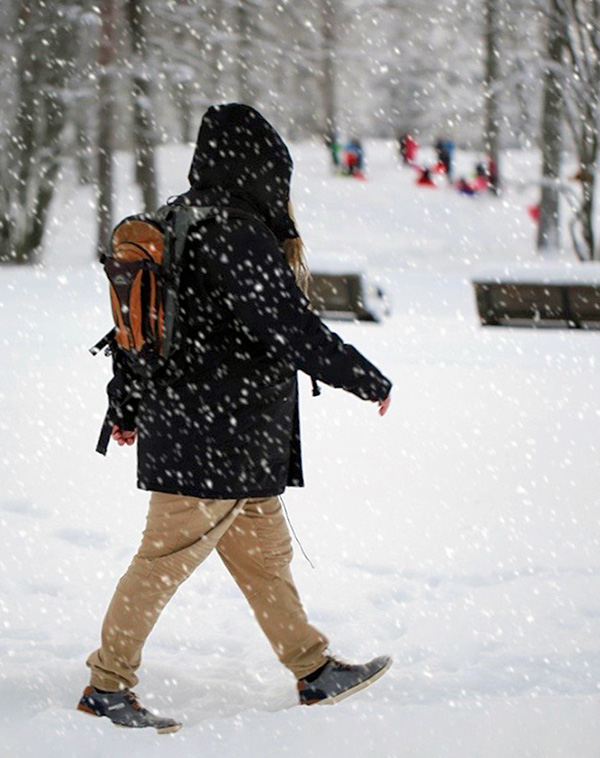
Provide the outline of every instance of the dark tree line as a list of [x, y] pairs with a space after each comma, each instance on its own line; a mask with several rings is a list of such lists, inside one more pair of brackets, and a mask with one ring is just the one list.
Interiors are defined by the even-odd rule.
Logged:
[[52, 6], [35, 3], [21, 3], [6, 10], [3, 45], [12, 61], [10, 80], [6, 88], [18, 93], [18, 98], [8, 104], [4, 96], [5, 122], [2, 126], [2, 141], [0, 153], [0, 259], [27, 263], [41, 245], [48, 213], [61, 163], [61, 138], [67, 115], [64, 91], [73, 75], [75, 30], [78, 19], [70, 3], [57, 0]]
[[159, 202], [154, 152], [158, 142], [193, 140], [201, 112], [212, 102], [239, 100], [261, 107], [292, 139], [315, 134], [327, 138], [340, 131], [392, 138], [399, 130], [416, 131], [424, 140], [446, 133], [462, 145], [487, 151], [499, 167], [502, 146], [541, 146], [543, 163], [541, 214], [538, 243], [541, 249], [559, 246], [560, 162], [565, 150], [574, 151], [579, 165], [577, 192], [569, 194], [574, 208], [570, 225], [573, 247], [581, 260], [598, 257], [594, 220], [598, 150], [600, 71], [598, 44], [599, 0], [453, 0], [443, 4], [413, 0], [196, 0], [59, 0], [49, 4], [28, 0], [7, 0], [0, 9], [0, 93], [4, 107], [0, 111], [0, 262], [32, 262], [39, 253], [55, 186], [65, 158], [73, 159], [81, 183], [95, 186], [98, 223], [98, 248], [102, 249], [113, 222], [113, 151], [126, 148], [134, 157], [142, 207], [153, 210]]

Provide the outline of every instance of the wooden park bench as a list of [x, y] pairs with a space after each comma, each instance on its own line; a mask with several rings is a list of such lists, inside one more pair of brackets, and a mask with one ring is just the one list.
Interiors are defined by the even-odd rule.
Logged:
[[379, 322], [385, 315], [389, 315], [389, 308], [382, 290], [371, 282], [363, 275], [359, 273], [324, 273], [312, 272], [309, 290], [309, 298], [314, 309], [320, 316], [331, 319], [352, 320]]
[[563, 279], [562, 281], [553, 277], [539, 277], [539, 281], [534, 281], [530, 275], [525, 281], [513, 276], [506, 280], [480, 278], [473, 282], [475, 290], [477, 308], [482, 325], [489, 326], [554, 327], [581, 329], [600, 329], [600, 283]]

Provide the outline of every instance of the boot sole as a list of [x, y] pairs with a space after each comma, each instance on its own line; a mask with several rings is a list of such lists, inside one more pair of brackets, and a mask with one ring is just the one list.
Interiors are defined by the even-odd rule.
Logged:
[[176, 724], [167, 727], [157, 728], [156, 730], [158, 734], [168, 734], [175, 733], [182, 729], [183, 725], [181, 724]]
[[370, 686], [379, 679], [389, 670], [393, 663], [393, 659], [391, 657], [387, 663], [370, 677], [362, 682], [338, 694], [312, 703], [308, 703], [308, 705], [334, 705], [349, 697]]
[[[149, 728], [154, 728], [158, 734], [168, 734], [177, 732], [183, 728], [183, 724], [174, 724], [174, 725], [162, 727], [146, 727]], [[79, 704], [77, 707], [78, 711], [92, 717], [102, 717], [102, 714], [97, 714], [94, 710], [83, 705]], [[132, 727], [122, 724], [111, 722], [116, 727], [126, 729], [139, 728], [137, 727]]]
[[[154, 728], [158, 734], [168, 734], [175, 733], [182, 729], [183, 724], [175, 724], [175, 725], [163, 727], [141, 727], [142, 728]], [[123, 724], [115, 724], [113, 721], [113, 725], [118, 728], [127, 729], [140, 729], [140, 727], [131, 727]]]

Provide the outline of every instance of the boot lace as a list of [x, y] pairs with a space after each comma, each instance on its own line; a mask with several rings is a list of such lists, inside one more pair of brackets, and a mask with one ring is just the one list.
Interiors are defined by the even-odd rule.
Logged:
[[145, 711], [140, 704], [136, 695], [136, 694], [128, 690], [125, 696], [126, 699], [134, 709], [142, 713], [146, 712]]
[[338, 658], [334, 656], [329, 656], [329, 661], [335, 665], [338, 668], [345, 670], [350, 670], [354, 668], [353, 664], [351, 664]]

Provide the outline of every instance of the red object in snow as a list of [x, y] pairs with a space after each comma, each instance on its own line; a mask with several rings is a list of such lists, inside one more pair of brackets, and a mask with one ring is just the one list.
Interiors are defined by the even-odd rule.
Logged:
[[416, 182], [420, 186], [424, 186], [429, 187], [436, 188], [436, 184], [431, 177], [430, 173], [430, 169], [424, 168], [421, 173]]
[[358, 163], [358, 157], [355, 152], [350, 151], [346, 151], [345, 156], [345, 163], [349, 170], [352, 170]]
[[473, 189], [477, 192], [485, 190], [489, 188], [489, 184], [487, 178], [484, 176], [477, 176], [473, 178], [472, 183]]
[[534, 221], [534, 222], [539, 223], [540, 217], [540, 204], [527, 206], [527, 210], [530, 216]]

